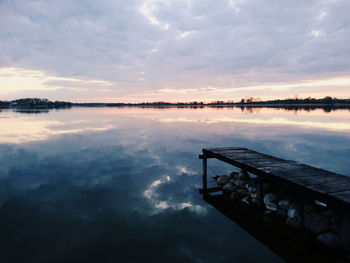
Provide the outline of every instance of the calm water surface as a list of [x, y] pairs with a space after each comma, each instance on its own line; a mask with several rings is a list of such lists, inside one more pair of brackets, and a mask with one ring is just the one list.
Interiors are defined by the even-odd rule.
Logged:
[[[32, 114], [1, 110], [0, 116], [0, 262], [238, 262], [283, 262], [279, 258], [234, 223], [204, 202], [199, 195], [201, 164], [197, 157], [203, 147], [241, 146], [277, 156], [302, 162], [350, 176], [350, 111], [340, 110], [327, 113], [322, 110], [304, 111], [292, 111], [269, 109], [242, 110], [238, 108], [171, 109], [151, 108], [74, 108], [69, 110], [52, 111], [48, 113]], [[210, 175], [225, 173], [233, 169], [210, 159]]]

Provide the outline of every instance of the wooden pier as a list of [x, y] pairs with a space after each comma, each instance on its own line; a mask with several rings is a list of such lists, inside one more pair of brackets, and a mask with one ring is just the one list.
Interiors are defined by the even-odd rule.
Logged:
[[323, 202], [335, 204], [350, 209], [350, 177], [338, 174], [325, 170], [317, 168], [293, 161], [281, 159], [244, 148], [231, 148], [219, 148], [203, 149], [203, 154], [199, 156], [203, 161], [203, 193], [208, 193], [219, 190], [216, 188], [212, 189], [207, 187], [207, 158], [215, 158], [242, 169], [258, 176], [263, 180], [273, 181], [278, 184], [282, 184], [300, 191], [316, 200]]
[[340, 246], [349, 252], [350, 248], [350, 177], [338, 174], [297, 162], [289, 160], [285, 160], [244, 148], [229, 147], [223, 148], [213, 148], [203, 149], [202, 153], [199, 157], [203, 162], [203, 172], [202, 176], [203, 186], [200, 191], [205, 198], [211, 196], [210, 193], [222, 191], [222, 187], [208, 187], [207, 178], [207, 173], [208, 159], [215, 158], [256, 176], [259, 182], [258, 195], [261, 201], [263, 197], [262, 186], [263, 182], [269, 182], [279, 187], [287, 189], [299, 195], [303, 198], [321, 203], [338, 211], [341, 216], [341, 228], [339, 232]]

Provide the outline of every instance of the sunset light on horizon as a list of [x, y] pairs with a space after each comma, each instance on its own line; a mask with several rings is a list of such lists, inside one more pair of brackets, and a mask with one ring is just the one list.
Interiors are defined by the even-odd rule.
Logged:
[[[196, 101], [209, 102], [218, 100], [229, 101], [238, 101], [243, 98], [252, 97], [257, 97], [263, 100], [283, 99], [296, 97], [305, 98], [309, 97], [318, 98], [322, 98], [326, 96], [331, 96], [339, 98], [350, 98], [350, 77], [339, 77], [327, 79], [313, 80], [307, 80], [298, 82], [284, 83], [269, 83], [265, 84], [240, 87], [214, 87], [171, 89], [163, 88], [142, 93], [127, 93], [120, 96], [115, 96], [106, 97], [102, 96], [90, 97], [85, 97], [84, 92], [89, 92], [90, 87], [96, 87], [95, 91], [102, 94], [113, 89], [114, 85], [113, 82], [98, 80], [59, 77], [51, 76], [40, 71], [26, 70], [18, 68], [4, 68], [0, 70], [0, 86], [8, 88], [0, 90], [0, 97], [9, 100], [14, 100], [20, 97], [42, 97], [42, 93], [46, 93], [45, 98], [53, 100], [60, 99], [75, 102], [79, 102], [134, 103], [160, 101], [175, 102], [185, 102]], [[72, 93], [81, 93], [80, 97], [70, 97]], [[69, 86], [64, 85], [69, 82]]]

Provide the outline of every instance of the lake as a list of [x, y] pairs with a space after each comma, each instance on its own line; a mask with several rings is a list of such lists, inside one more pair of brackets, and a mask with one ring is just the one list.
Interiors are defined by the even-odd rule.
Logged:
[[[0, 110], [0, 262], [7, 262], [239, 262], [283, 262], [280, 258], [215, 209], [202, 200], [197, 190], [201, 187], [201, 162], [198, 158], [202, 148], [228, 146], [244, 147], [283, 158], [297, 161], [350, 176], [350, 114], [349, 110], [326, 111], [321, 109], [307, 110], [294, 110], [263, 108], [163, 108], [114, 107], [88, 108], [76, 108], [43, 112]], [[232, 167], [210, 159], [209, 177], [232, 172]]]

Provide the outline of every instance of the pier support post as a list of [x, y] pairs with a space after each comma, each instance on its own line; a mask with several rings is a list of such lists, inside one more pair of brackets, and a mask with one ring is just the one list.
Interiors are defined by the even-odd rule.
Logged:
[[262, 179], [259, 175], [256, 180], [256, 187], [257, 199], [257, 203], [259, 207], [261, 207], [263, 203], [263, 184]]
[[202, 158], [203, 164], [203, 172], [202, 176], [203, 182], [203, 195], [207, 195], [207, 158], [204, 154], [203, 156], [203, 160]]
[[343, 208], [342, 210], [341, 219], [341, 223], [339, 233], [339, 240], [340, 246], [344, 249], [349, 253], [350, 251], [350, 213], [348, 209]]

